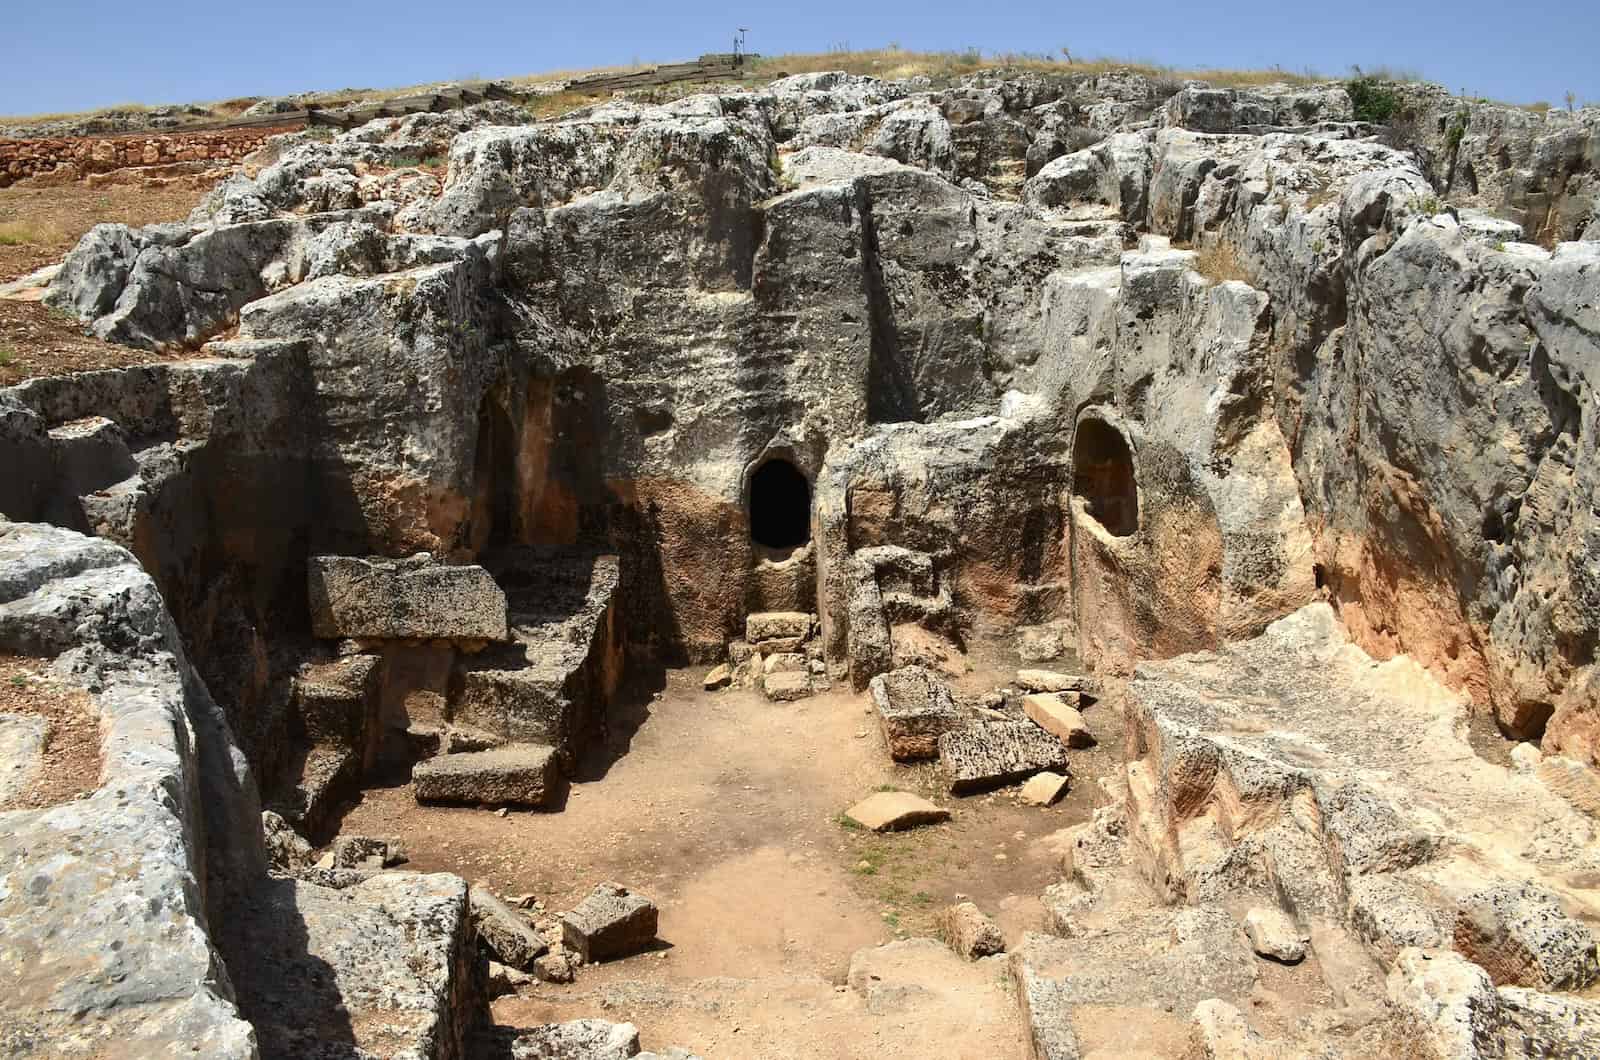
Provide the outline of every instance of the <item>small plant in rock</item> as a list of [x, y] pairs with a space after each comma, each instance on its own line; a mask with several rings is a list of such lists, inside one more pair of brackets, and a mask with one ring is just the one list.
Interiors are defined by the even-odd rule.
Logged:
[[1388, 124], [1399, 108], [1399, 97], [1392, 87], [1376, 77], [1361, 74], [1360, 67], [1355, 67], [1356, 76], [1346, 82], [1345, 89], [1351, 101], [1353, 115], [1356, 120], [1373, 124]]
[[1453, 118], [1446, 131], [1446, 140], [1447, 152], [1452, 156], [1458, 153], [1468, 125], [1470, 114], [1466, 109], [1462, 109]]
[[[9, 347], [0, 347], [0, 367], [5, 367], [14, 362], [18, 355], [16, 350]], [[13, 676], [13, 684], [19, 683], [21, 679]]]

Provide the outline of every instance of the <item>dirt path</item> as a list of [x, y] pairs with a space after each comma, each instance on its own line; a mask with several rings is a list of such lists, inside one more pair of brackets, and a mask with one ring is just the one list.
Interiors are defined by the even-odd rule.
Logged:
[[[660, 905], [663, 951], [584, 970], [572, 986], [537, 985], [495, 1003], [497, 1022], [518, 1025], [589, 1016], [631, 1020], [641, 1027], [647, 1047], [684, 1043], [708, 1058], [927, 1056], [930, 1042], [941, 1042], [939, 1056], [1020, 1056], [1020, 1024], [998, 963], [907, 970], [907, 987], [868, 1003], [843, 986], [853, 952], [898, 938], [931, 934], [936, 910], [964, 895], [995, 916], [1010, 939], [1039, 926], [1038, 894], [1058, 872], [1056, 846], [1044, 837], [1087, 818], [1103, 796], [1094, 781], [1119, 752], [1112, 741], [1076, 756], [1074, 791], [1049, 809], [1018, 805], [1014, 789], [956, 801], [941, 793], [932, 766], [898, 767], [889, 760], [865, 696], [838, 691], [793, 704], [772, 704], [752, 691], [703, 692], [699, 670], [669, 672], [665, 686], [625, 731], [626, 749], [598, 779], [577, 782], [562, 813], [497, 815], [483, 810], [416, 806], [409, 787], [372, 790], [345, 819], [342, 832], [402, 835], [415, 870], [457, 872], [505, 895], [535, 893], [551, 911], [570, 908], [596, 883], [611, 878], [649, 895]], [[846, 828], [840, 811], [881, 786], [918, 791], [955, 810], [951, 824], [885, 837]], [[996, 675], [977, 674], [960, 683], [970, 687]], [[1117, 731], [1109, 714], [1092, 721]]]

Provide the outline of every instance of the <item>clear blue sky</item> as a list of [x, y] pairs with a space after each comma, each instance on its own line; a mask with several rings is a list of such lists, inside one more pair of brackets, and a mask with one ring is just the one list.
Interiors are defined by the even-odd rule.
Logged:
[[272, 5], [223, 0], [5, 0], [4, 33], [0, 37], [0, 114], [77, 110], [131, 101], [153, 104], [351, 87], [384, 87], [435, 80], [679, 59], [728, 48], [735, 26], [750, 27], [749, 48], [767, 54], [895, 44], [914, 50], [1019, 50], [1142, 59], [1182, 66], [1271, 67], [1344, 75], [1352, 64], [1400, 66], [1468, 93], [1519, 102], [1560, 101], [1569, 89], [1582, 101], [1600, 101], [1600, 0], [1522, 0], [1350, 0], [1309, 4], [1302, 0], [1094, 0], [1025, 0], [1013, 3], [805, 0], [776, 5], [758, 3], [504, 0], [280, 0]]

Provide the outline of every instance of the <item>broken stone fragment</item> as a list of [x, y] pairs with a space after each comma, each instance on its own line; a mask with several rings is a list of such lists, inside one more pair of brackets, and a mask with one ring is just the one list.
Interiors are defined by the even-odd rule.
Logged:
[[267, 809], [261, 814], [263, 835], [269, 863], [280, 872], [292, 874], [313, 864], [313, 850], [309, 843], [302, 837], [276, 812]]
[[732, 670], [729, 664], [724, 663], [717, 666], [707, 673], [703, 680], [703, 687], [709, 691], [718, 690], [728, 687], [732, 682]]
[[960, 724], [960, 716], [947, 684], [923, 667], [911, 665], [873, 678], [868, 685], [890, 756], [899, 762], [936, 757], [938, 736]]
[[478, 566], [436, 564], [425, 554], [402, 560], [340, 556], [312, 556], [307, 565], [307, 582], [313, 632], [322, 638], [448, 639], [505, 640], [508, 636], [506, 596], [486, 569]]
[[1068, 790], [1070, 778], [1064, 774], [1046, 771], [1035, 775], [1022, 785], [1020, 796], [1022, 801], [1031, 805], [1046, 806], [1052, 805], [1056, 801]]
[[487, 982], [490, 997], [497, 997], [516, 992], [520, 988], [536, 981], [534, 976], [513, 967], [508, 966], [497, 961], [488, 961]]
[[938, 741], [940, 761], [953, 794], [965, 794], [1020, 781], [1045, 770], [1063, 772], [1067, 765], [1066, 748], [1061, 740], [1029, 721], [973, 725], [941, 734]]
[[812, 614], [799, 612], [762, 612], [750, 614], [746, 620], [746, 641], [753, 646], [763, 642], [780, 639], [794, 639], [803, 640], [809, 635], [813, 620]]
[[1299, 963], [1306, 955], [1305, 937], [1291, 917], [1278, 908], [1256, 907], [1248, 911], [1244, 920], [1244, 929], [1254, 951], [1257, 955], [1290, 964]]
[[655, 938], [658, 925], [658, 912], [653, 902], [617, 884], [608, 882], [599, 885], [574, 909], [561, 917], [563, 944], [586, 963], [626, 956], [647, 948]]
[[441, 802], [489, 805], [547, 806], [555, 799], [558, 776], [553, 748], [537, 745], [516, 744], [488, 750], [440, 755], [417, 764], [411, 773], [418, 802]]
[[341, 836], [334, 839], [331, 848], [331, 868], [350, 868], [367, 867], [370, 859], [376, 858], [378, 868], [402, 863], [405, 859], [402, 841], [397, 837]]
[[1025, 714], [1043, 729], [1055, 736], [1069, 747], [1081, 749], [1094, 745], [1095, 741], [1081, 712], [1076, 707], [1077, 693], [1036, 693], [1025, 696], [1022, 701]]
[[1092, 690], [1092, 679], [1083, 675], [1067, 674], [1039, 669], [1023, 669], [1016, 672], [1016, 685], [1026, 692], [1042, 693], [1087, 692]]
[[904, 792], [878, 792], [850, 807], [845, 813], [846, 818], [865, 828], [879, 832], [899, 830], [916, 826], [943, 822], [949, 820], [951, 812], [918, 796]]
[[808, 671], [804, 655], [797, 652], [783, 652], [767, 655], [763, 662], [763, 675], [770, 675], [780, 673], [799, 673]]
[[559, 984], [571, 983], [574, 979], [574, 969], [571, 960], [563, 953], [551, 952], [539, 957], [534, 963], [533, 971], [535, 976], [542, 981]]
[[1461, 900], [1454, 929], [1455, 946], [1464, 956], [1484, 968], [1495, 984], [1550, 989], [1582, 989], [1600, 976], [1595, 939], [1587, 927], [1567, 914], [1554, 894], [1522, 883], [1481, 890]]
[[763, 691], [767, 698], [775, 702], [784, 702], [793, 701], [809, 697], [812, 693], [810, 676], [803, 671], [789, 671], [767, 674], [761, 680]]
[[1005, 941], [999, 927], [972, 902], [962, 902], [944, 909], [939, 920], [941, 932], [953, 950], [966, 959], [972, 960], [1005, 952]]
[[472, 921], [480, 940], [502, 963], [522, 971], [531, 970], [537, 961], [549, 948], [525, 918], [507, 906], [482, 886], [474, 885], [469, 888], [469, 909]]

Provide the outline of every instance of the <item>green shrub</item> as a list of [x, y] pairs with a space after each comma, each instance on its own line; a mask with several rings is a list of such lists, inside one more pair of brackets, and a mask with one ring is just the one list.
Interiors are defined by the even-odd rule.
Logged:
[[1447, 152], [1452, 156], [1457, 154], [1464, 136], [1470, 116], [1468, 111], [1464, 109], [1453, 118], [1446, 132]]
[[1353, 115], [1356, 120], [1376, 124], [1388, 124], [1399, 105], [1399, 98], [1391, 86], [1372, 76], [1358, 76], [1346, 81], [1345, 88], [1352, 102]]

